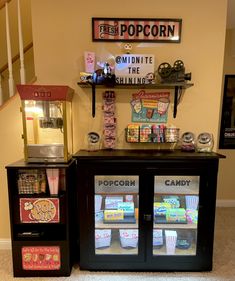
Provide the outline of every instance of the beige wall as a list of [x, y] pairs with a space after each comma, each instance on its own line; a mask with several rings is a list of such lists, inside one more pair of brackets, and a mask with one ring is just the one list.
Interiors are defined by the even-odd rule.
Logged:
[[[223, 65], [223, 60], [226, 20], [226, 0], [216, 1], [210, 0], [186, 1], [188, 0], [175, 1], [171, 0], [167, 1], [151, 0], [146, 2], [133, 0], [125, 1], [88, 1], [84, 2], [75, 0], [47, 1], [31, 0], [32, 9], [35, 67], [35, 72], [38, 78], [37, 84], [65, 84], [75, 88], [75, 93], [73, 101], [74, 111], [74, 152], [81, 148], [86, 148], [85, 135], [92, 130], [101, 132], [102, 128], [101, 95], [103, 91], [98, 91], [96, 109], [97, 113], [95, 118], [91, 118], [90, 90], [82, 90], [77, 85], [79, 78], [79, 72], [83, 70], [83, 51], [88, 50], [96, 52], [98, 60], [106, 60], [109, 55], [120, 53], [121, 49], [118, 43], [93, 43], [91, 39], [91, 17], [104, 17], [183, 18], [182, 39], [181, 44], [133, 44], [135, 53], [147, 53], [155, 55], [156, 62], [155, 69], [161, 63], [165, 61], [173, 64], [176, 59], [183, 59], [187, 71], [192, 72], [192, 80], [194, 86], [186, 90], [178, 107], [178, 114], [176, 119], [172, 119], [172, 105], [170, 109], [168, 123], [180, 127], [182, 132], [189, 130], [197, 134], [207, 130], [215, 135], [215, 151], [217, 147]], [[131, 122], [130, 107], [130, 100], [133, 90], [115, 90], [117, 97], [118, 136], [118, 148], [133, 147], [125, 143], [124, 130], [127, 124]], [[7, 189], [4, 171], [2, 171], [4, 181], [0, 179], [4, 193], [0, 198], [0, 204], [3, 199], [6, 208], [0, 210], [0, 217], [5, 219], [4, 225], [0, 219], [0, 237], [9, 237], [6, 196]], [[10, 151], [11, 157], [5, 152], [5, 162], [10, 162], [18, 159], [22, 152], [22, 140], [13, 144], [16, 153]], [[19, 134], [20, 118], [16, 119], [18, 130]], [[7, 145], [5, 149], [12, 150], [12, 145]], [[18, 100], [14, 101], [15, 107], [19, 106]], [[213, 13], [210, 11], [213, 6]]]

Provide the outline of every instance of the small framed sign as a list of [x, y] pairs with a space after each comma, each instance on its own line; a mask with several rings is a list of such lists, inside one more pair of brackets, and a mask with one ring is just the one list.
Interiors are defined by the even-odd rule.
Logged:
[[92, 18], [92, 37], [93, 41], [123, 41], [121, 42], [129, 41], [136, 42], [134, 41], [148, 42], [171, 43], [179, 43], [181, 40], [181, 35], [182, 19], [156, 19], [134, 18]]
[[235, 74], [231, 75], [225, 75], [224, 84], [223, 102], [221, 118], [220, 135], [219, 149], [235, 149]]

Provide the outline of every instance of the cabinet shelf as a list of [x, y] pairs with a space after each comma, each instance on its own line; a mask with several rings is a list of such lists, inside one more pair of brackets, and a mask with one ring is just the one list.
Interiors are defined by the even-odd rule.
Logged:
[[111, 223], [111, 224], [100, 222], [96, 222], [95, 224], [95, 228], [98, 229], [98, 228], [103, 229], [134, 229], [138, 228], [138, 223], [130, 223], [132, 224], [125, 223], [127, 224], [123, 223]]
[[186, 82], [170, 83], [166, 83], [146, 84], [116, 84], [113, 86], [108, 86], [101, 84], [94, 84], [81, 82], [77, 82], [78, 86], [82, 88], [92, 88], [92, 116], [95, 117], [95, 101], [96, 89], [174, 89], [174, 100], [173, 117], [175, 118], [177, 114], [177, 108], [180, 98], [182, 91], [183, 90], [188, 88], [194, 85], [193, 83]]
[[167, 223], [169, 224], [154, 224], [154, 229], [188, 229], [186, 230], [191, 229], [197, 229], [197, 224], [177, 224], [171, 223], [173, 224]]
[[[187, 249], [180, 249], [176, 248], [175, 250], [175, 254], [174, 254], [175, 256], [179, 255], [183, 255], [185, 256], [190, 255], [188, 256], [196, 255], [196, 247], [195, 243], [193, 244]], [[167, 256], [166, 249], [165, 245], [159, 249], [154, 249], [153, 251], [153, 255], [156, 256]]]

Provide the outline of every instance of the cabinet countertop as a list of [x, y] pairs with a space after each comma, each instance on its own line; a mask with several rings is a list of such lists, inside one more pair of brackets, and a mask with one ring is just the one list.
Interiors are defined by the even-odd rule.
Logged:
[[167, 150], [141, 149], [135, 150], [137, 149], [118, 149], [114, 150], [102, 150], [94, 151], [80, 150], [73, 156], [79, 160], [83, 160], [85, 159], [89, 160], [96, 159], [94, 160], [103, 159], [109, 160], [113, 159], [118, 160], [116, 159], [123, 160], [162, 160], [166, 159], [173, 160], [200, 160], [225, 158], [225, 156], [214, 152], [183, 152], [180, 150]]

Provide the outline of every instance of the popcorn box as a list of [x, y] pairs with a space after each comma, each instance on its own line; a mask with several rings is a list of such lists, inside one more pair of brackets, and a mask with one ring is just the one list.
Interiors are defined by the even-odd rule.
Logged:
[[100, 195], [95, 195], [95, 212], [97, 212], [101, 210], [102, 200], [102, 196]]
[[95, 232], [95, 248], [97, 248], [110, 247], [111, 243], [111, 229], [106, 229], [102, 230], [100, 229], [96, 229]]
[[168, 255], [173, 255], [175, 254], [175, 250], [177, 238], [177, 232], [172, 230], [165, 230], [166, 247], [167, 256]]
[[120, 242], [122, 247], [125, 248], [136, 248], [138, 244], [138, 230], [136, 229], [121, 229], [119, 230], [120, 238]]
[[199, 196], [195, 195], [194, 196], [188, 195], [185, 196], [186, 209], [195, 210], [199, 209], [198, 208]]

